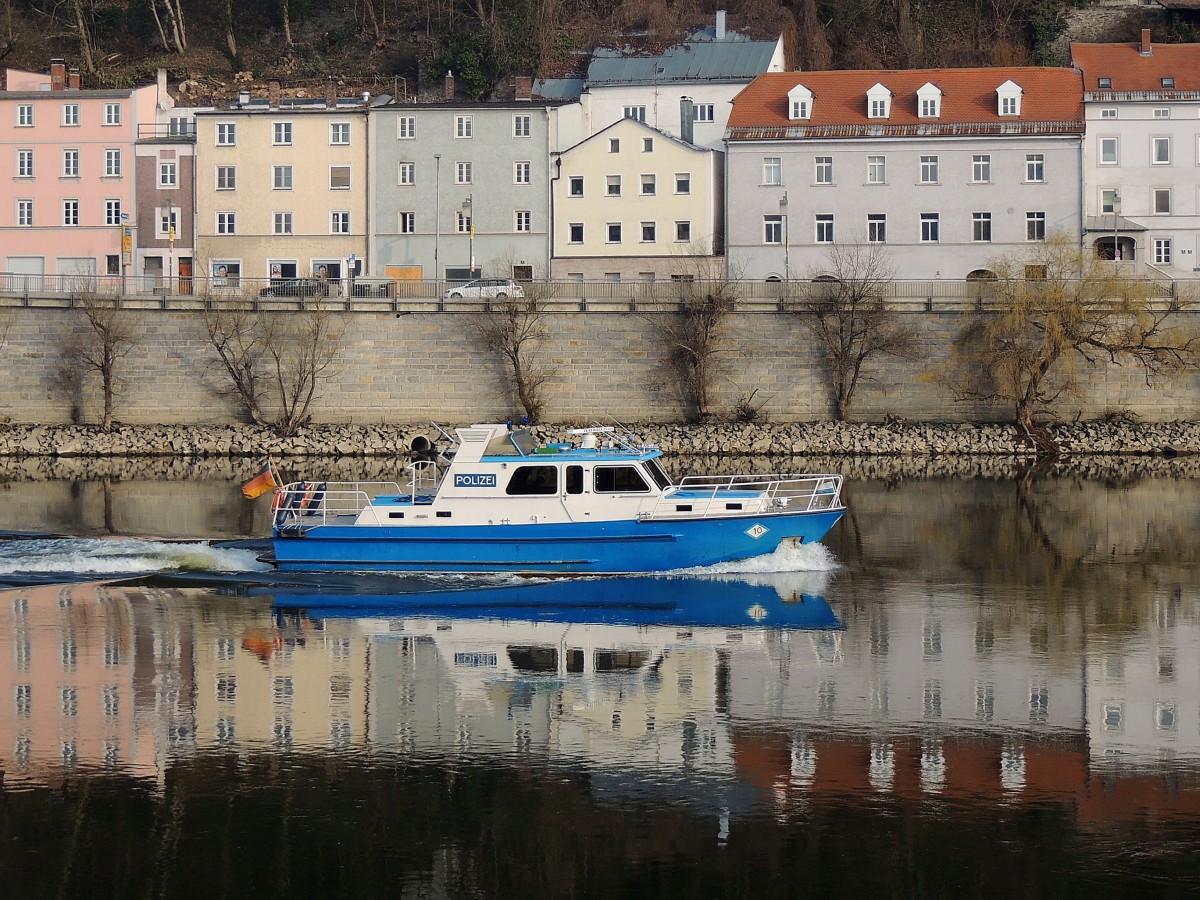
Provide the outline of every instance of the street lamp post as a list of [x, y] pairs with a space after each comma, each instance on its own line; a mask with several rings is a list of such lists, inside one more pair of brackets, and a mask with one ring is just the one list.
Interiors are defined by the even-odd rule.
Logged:
[[167, 226], [168, 248], [168, 253], [166, 271], [166, 278], [167, 294], [172, 293], [173, 249], [175, 237], [174, 210], [173, 204], [169, 196], [165, 203]]
[[475, 276], [475, 259], [473, 246], [474, 244], [475, 228], [473, 218], [473, 194], [469, 194], [462, 204], [462, 209], [466, 216], [468, 221], [469, 239], [469, 273], [472, 280]]
[[785, 282], [790, 281], [790, 240], [789, 229], [788, 198], [786, 190], [780, 199], [779, 203], [782, 220], [785, 252]]
[[1113, 260], [1115, 265], [1121, 260], [1118, 231], [1120, 206], [1121, 200], [1118, 189], [1113, 191], [1113, 214], [1114, 218], [1113, 229]]
[[435, 162], [435, 236], [434, 259], [435, 293], [437, 297], [441, 299], [440, 280], [440, 263], [439, 259], [440, 243], [440, 166], [441, 154], [434, 154]]

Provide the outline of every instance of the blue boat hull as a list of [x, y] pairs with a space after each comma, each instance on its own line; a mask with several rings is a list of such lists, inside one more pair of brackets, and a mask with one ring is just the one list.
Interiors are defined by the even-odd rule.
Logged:
[[808, 543], [819, 541], [842, 516], [843, 508], [800, 513], [669, 520], [487, 526], [318, 526], [302, 533], [274, 532], [274, 562], [280, 569], [292, 571], [362, 571], [555, 574], [616, 574], [661, 572], [716, 564], [768, 554], [776, 550], [785, 539]]

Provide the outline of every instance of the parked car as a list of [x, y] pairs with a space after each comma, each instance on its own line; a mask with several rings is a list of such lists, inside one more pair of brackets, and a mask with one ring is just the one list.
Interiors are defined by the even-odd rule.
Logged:
[[509, 297], [524, 298], [524, 292], [522, 287], [511, 279], [496, 279], [479, 279], [449, 288], [443, 295], [443, 300], [505, 299]]
[[288, 297], [313, 297], [326, 294], [326, 282], [313, 278], [281, 278], [271, 280], [270, 284], [260, 290], [260, 296], [267, 297], [275, 296]]

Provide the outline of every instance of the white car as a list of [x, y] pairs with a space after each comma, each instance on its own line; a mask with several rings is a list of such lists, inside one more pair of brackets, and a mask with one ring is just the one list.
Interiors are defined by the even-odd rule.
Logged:
[[445, 291], [443, 295], [443, 300], [476, 299], [491, 299], [524, 298], [524, 292], [521, 286], [510, 279], [489, 278], [476, 280], [452, 287]]

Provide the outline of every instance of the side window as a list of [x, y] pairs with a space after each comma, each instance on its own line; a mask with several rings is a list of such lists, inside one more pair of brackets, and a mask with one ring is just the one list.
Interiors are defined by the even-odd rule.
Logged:
[[557, 467], [529, 465], [516, 468], [513, 473], [506, 488], [506, 494], [511, 495], [552, 495], [558, 493], [557, 476]]
[[571, 465], [566, 468], [566, 492], [569, 494], [579, 494], [583, 493], [584, 482], [583, 471], [583, 467], [578, 465]]
[[630, 466], [602, 466], [596, 468], [594, 472], [595, 489], [596, 493], [631, 492], [648, 492], [649, 488], [637, 468]]

